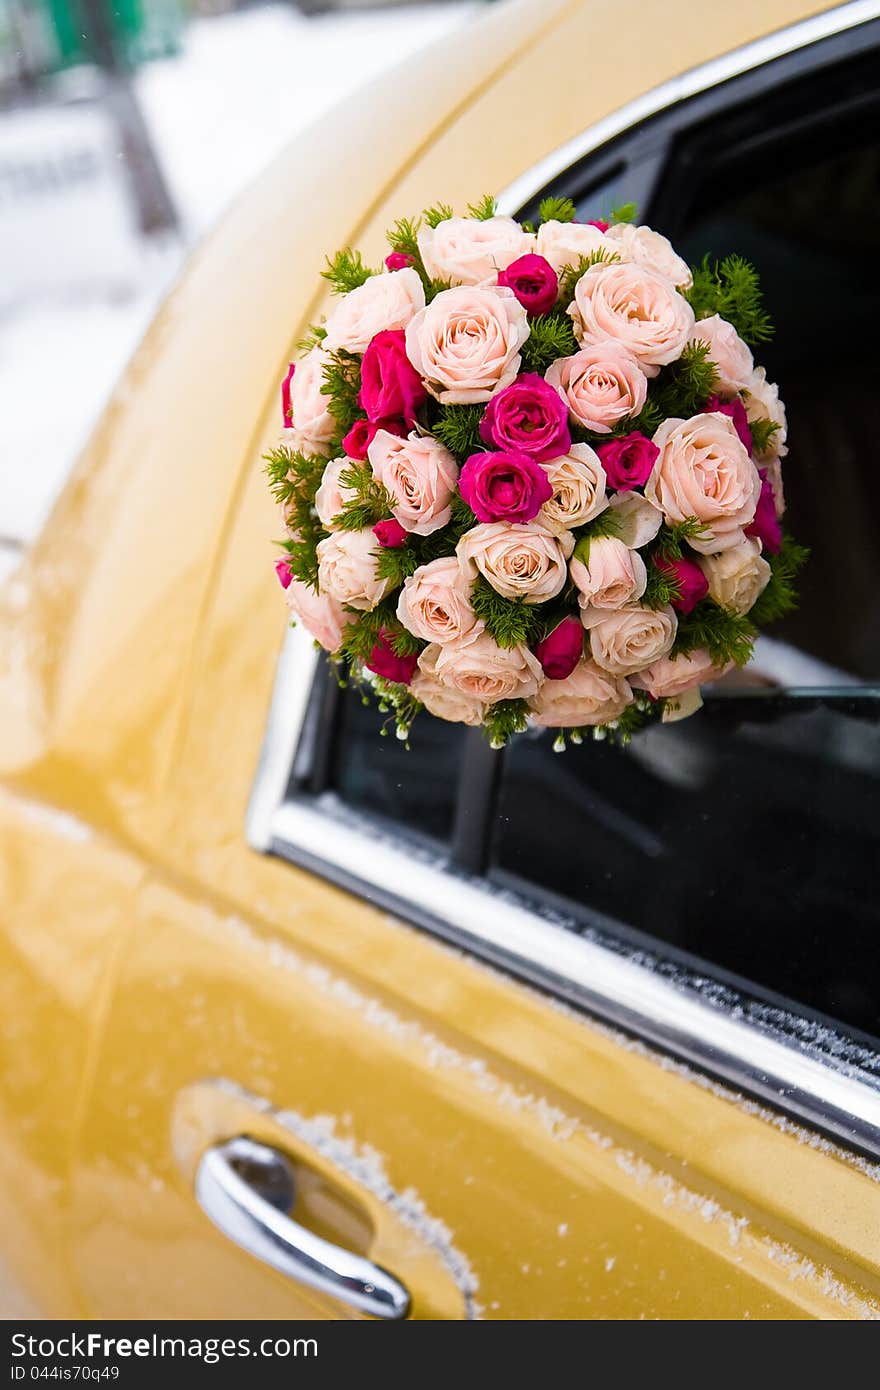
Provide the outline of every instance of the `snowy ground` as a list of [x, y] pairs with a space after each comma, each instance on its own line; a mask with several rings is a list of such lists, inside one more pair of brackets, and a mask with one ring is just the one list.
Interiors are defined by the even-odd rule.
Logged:
[[[473, 15], [477, 3], [419, 5], [306, 18], [287, 6], [276, 5], [192, 23], [182, 57], [149, 65], [138, 74], [138, 92], [182, 225], [181, 235], [160, 246], [145, 246], [133, 231], [112, 130], [100, 108], [87, 100], [8, 114], [0, 120], [0, 399], [0, 579], [15, 565], [17, 544], [32, 541], [121, 371], [192, 243], [208, 230], [229, 203], [292, 137], [351, 91]], [[47, 171], [46, 188], [32, 188], [43, 159]], [[73, 74], [67, 87], [83, 83], [82, 75]]]

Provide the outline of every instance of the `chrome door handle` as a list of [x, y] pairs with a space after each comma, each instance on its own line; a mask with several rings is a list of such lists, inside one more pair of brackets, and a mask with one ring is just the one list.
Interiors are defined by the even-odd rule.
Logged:
[[242, 1136], [208, 1148], [199, 1162], [195, 1180], [196, 1197], [209, 1219], [237, 1245], [300, 1283], [334, 1297], [355, 1310], [383, 1319], [404, 1319], [410, 1308], [410, 1295], [404, 1286], [385, 1270], [365, 1258], [318, 1237], [287, 1215], [295, 1195], [293, 1172], [287, 1158], [277, 1150]]

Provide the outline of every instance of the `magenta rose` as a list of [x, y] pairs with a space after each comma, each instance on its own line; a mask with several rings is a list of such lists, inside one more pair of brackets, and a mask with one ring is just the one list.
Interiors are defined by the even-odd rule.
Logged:
[[739, 396], [728, 402], [724, 402], [717, 396], [712, 396], [704, 407], [704, 413], [721, 413], [732, 419], [736, 432], [747, 451], [751, 454], [752, 446], [752, 436], [745, 407]]
[[357, 401], [371, 422], [378, 422], [388, 418], [403, 418], [409, 425], [414, 425], [416, 412], [427, 396], [419, 374], [407, 357], [404, 330], [384, 330], [374, 336], [364, 353], [361, 366], [361, 387]]
[[461, 471], [458, 490], [481, 523], [507, 522], [512, 523], [525, 523], [535, 518], [541, 506], [553, 497], [553, 489], [545, 471], [538, 462], [523, 452], [510, 451], [477, 453], [470, 456]]
[[764, 549], [769, 552], [775, 554], [779, 552], [782, 541], [782, 533], [776, 509], [774, 490], [766, 469], [759, 468], [758, 472], [761, 479], [761, 490], [753, 521], [744, 529], [747, 536], [759, 539]]
[[594, 226], [603, 234], [609, 230], [610, 223], [600, 219], [592, 219], [585, 225]]
[[498, 273], [497, 285], [510, 288], [529, 316], [541, 315], [553, 308], [558, 297], [559, 287], [557, 275], [550, 263], [543, 256], [536, 254], [527, 254], [520, 257]]
[[545, 638], [536, 645], [535, 654], [547, 678], [553, 680], [565, 680], [578, 664], [583, 653], [584, 630], [578, 617], [570, 616], [561, 620]]
[[388, 420], [384, 419], [373, 421], [362, 419], [356, 421], [342, 440], [342, 448], [349, 459], [361, 461], [366, 460], [370, 443], [380, 429], [403, 438], [407, 432], [406, 424], [400, 420]]
[[275, 562], [274, 568], [277, 577], [283, 589], [287, 589], [290, 587], [293, 577], [289, 561], [287, 559], [281, 558]]
[[644, 435], [636, 430], [626, 436], [598, 445], [596, 449], [606, 473], [607, 480], [611, 487], [618, 491], [629, 491], [646, 483], [659, 453], [658, 447]]
[[372, 527], [373, 532], [382, 548], [398, 548], [407, 543], [408, 533], [395, 518], [381, 520]]
[[566, 404], [555, 389], [536, 373], [522, 375], [488, 402], [480, 423], [480, 433], [483, 440], [497, 449], [528, 454], [536, 460], [544, 461], [566, 455], [572, 446]]
[[388, 681], [409, 686], [415, 672], [418, 661], [418, 653], [405, 656], [398, 656], [391, 644], [389, 630], [381, 627], [378, 639], [372, 649], [369, 657], [365, 663], [366, 668]]
[[385, 266], [390, 271], [394, 271], [406, 268], [411, 266], [415, 263], [413, 257], [407, 254], [398, 252], [392, 252], [385, 257]]
[[291, 363], [281, 385], [281, 397], [283, 421], [284, 428], [292, 427], [291, 384], [296, 371], [296, 365]]
[[681, 596], [671, 601], [671, 606], [683, 614], [689, 614], [707, 594], [709, 590], [708, 580], [699, 565], [690, 559], [664, 560], [658, 556], [654, 556], [654, 565], [662, 573], [678, 581]]

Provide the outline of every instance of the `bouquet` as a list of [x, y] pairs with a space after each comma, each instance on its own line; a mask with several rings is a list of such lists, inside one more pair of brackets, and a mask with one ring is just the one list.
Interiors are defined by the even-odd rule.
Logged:
[[313, 327], [282, 384], [283, 438], [265, 458], [287, 535], [275, 568], [292, 613], [349, 677], [377, 696], [405, 739], [418, 711], [485, 729], [495, 747], [532, 724], [558, 730], [557, 747], [590, 733], [625, 740], [649, 720], [680, 718], [700, 707], [700, 686], [749, 661], [758, 629], [795, 606], [794, 575], [807, 554], [784, 533], [781, 460], [787, 452], [785, 407], [750, 350], [771, 335], [755, 270], [737, 255], [690, 268], [661, 234], [632, 222], [631, 206], [612, 214], [612, 222], [578, 222], [569, 199], [544, 200], [536, 226], [499, 215], [488, 198], [460, 218], [444, 205], [395, 224], [383, 269], [372, 270], [349, 248], [335, 255], [324, 273], [339, 298], [326, 320]]

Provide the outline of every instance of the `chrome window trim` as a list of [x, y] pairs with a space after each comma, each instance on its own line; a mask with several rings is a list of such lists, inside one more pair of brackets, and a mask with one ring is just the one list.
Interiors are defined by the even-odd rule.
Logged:
[[[448, 862], [345, 810], [333, 796], [287, 798], [287, 790], [318, 662], [313, 642], [303, 629], [289, 631], [280, 656], [267, 728], [247, 816], [247, 839], [252, 848], [299, 863], [442, 938], [728, 1082], [841, 1141], [880, 1160], [880, 1073], [860, 1064], [859, 1051], [844, 1034], [830, 1033], [811, 1041], [798, 1026], [800, 1014], [773, 1026], [738, 1009], [712, 1002], [684, 978], [671, 979], [644, 964], [583, 935], [575, 923], [551, 919], [523, 899], [450, 868]], [[513, 214], [567, 168], [639, 122], [712, 87], [812, 43], [880, 17], [880, 0], [853, 0], [713, 60], [658, 87], [584, 131], [508, 186], [499, 197], [500, 210]]]

